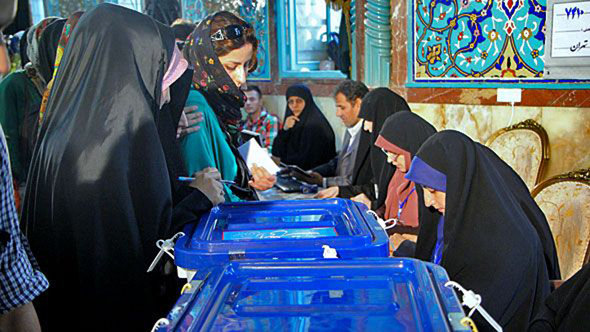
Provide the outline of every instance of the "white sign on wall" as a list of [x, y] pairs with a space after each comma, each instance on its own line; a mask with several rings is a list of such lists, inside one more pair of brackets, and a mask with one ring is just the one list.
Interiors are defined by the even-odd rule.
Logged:
[[580, 2], [573, 2], [555, 3], [553, 7], [552, 19], [553, 23], [552, 30], [551, 56], [555, 58], [560, 57], [590, 57], [590, 1], [584, 1]]

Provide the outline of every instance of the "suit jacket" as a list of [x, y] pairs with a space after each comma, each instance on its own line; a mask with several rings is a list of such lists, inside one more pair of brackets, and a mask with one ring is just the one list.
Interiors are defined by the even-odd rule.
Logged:
[[372, 201], [375, 197], [373, 174], [371, 166], [370, 154], [371, 134], [363, 130], [362, 129], [359, 139], [359, 143], [354, 165], [351, 185], [343, 186], [339, 186], [339, 197], [344, 198], [350, 198], [364, 192]]
[[337, 157], [328, 162], [313, 169], [313, 171], [317, 172], [325, 178], [324, 184], [326, 187], [344, 185], [350, 185], [352, 181], [355, 160], [357, 154], [360, 136], [353, 138], [346, 130], [343, 141], [342, 148]]

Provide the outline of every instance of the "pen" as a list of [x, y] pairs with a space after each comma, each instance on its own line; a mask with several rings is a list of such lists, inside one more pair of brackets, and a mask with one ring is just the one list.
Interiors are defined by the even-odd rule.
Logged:
[[[179, 176], [177, 179], [182, 182], [191, 182], [195, 180], [195, 178], [193, 177], [189, 177]], [[225, 184], [230, 185], [235, 184], [235, 181], [227, 180], [220, 180], [220, 182]]]

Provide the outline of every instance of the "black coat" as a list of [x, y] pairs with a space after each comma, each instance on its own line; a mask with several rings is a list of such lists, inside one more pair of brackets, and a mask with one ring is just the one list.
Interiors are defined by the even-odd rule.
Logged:
[[530, 332], [562, 331], [567, 332], [577, 332], [590, 331], [590, 320], [588, 320], [590, 309], [590, 264], [584, 265], [584, 267], [552, 293], [544, 302], [540, 308], [536, 317], [529, 329]]
[[[34, 302], [44, 331], [59, 331], [64, 329], [63, 313], [68, 315], [67, 325], [74, 329], [120, 331], [146, 331], [166, 310], [157, 308], [171, 305], [161, 301], [164, 278], [158, 273], [147, 274], [146, 270], [158, 251], [155, 244], [158, 239], [169, 237], [186, 222], [196, 220], [199, 214], [211, 208], [211, 204], [201, 192], [195, 190], [173, 206], [172, 174], [173, 153], [165, 153], [170, 146], [176, 120], [159, 106], [163, 77], [175, 47], [172, 30], [137, 12], [112, 4], [100, 4], [82, 17], [71, 35], [55, 80], [48, 104], [48, 111], [51, 115], [43, 124], [30, 169], [23, 212], [23, 219], [33, 251], [51, 287]], [[178, 94], [172, 89], [172, 99]]]
[[[549, 281], [547, 263], [545, 259], [543, 244], [533, 224], [540, 221], [532, 221], [529, 214], [522, 207], [518, 197], [522, 191], [518, 186], [524, 184], [515, 182], [502, 171], [505, 163], [487, 148], [456, 131], [446, 130], [432, 136], [422, 145], [412, 163], [408, 178], [424, 186], [436, 188], [434, 183], [429, 183], [432, 176], [413, 172], [418, 158], [446, 177], [446, 199], [444, 221], [444, 236], [441, 265], [446, 269], [450, 279], [459, 282], [467, 289], [471, 289], [482, 296], [482, 305], [506, 331], [522, 331], [526, 330], [536, 311], [549, 293]], [[417, 258], [430, 261], [437, 237], [422, 237], [422, 233], [437, 233], [437, 223], [424, 223], [421, 227], [416, 248]], [[474, 319], [480, 331], [491, 330], [491, 326], [476, 312]]]

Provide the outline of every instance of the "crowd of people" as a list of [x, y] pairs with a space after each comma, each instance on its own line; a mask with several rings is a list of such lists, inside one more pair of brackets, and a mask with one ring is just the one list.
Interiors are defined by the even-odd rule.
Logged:
[[[221, 202], [258, 200], [257, 191], [270, 189], [278, 179], [261, 166], [248, 167], [237, 148], [244, 143], [242, 131], [255, 132], [278, 165], [294, 165], [306, 171], [290, 174], [298, 179], [321, 187], [317, 199], [339, 197], [363, 203], [382, 220], [392, 239], [392, 256], [417, 258], [444, 267], [451, 279], [482, 295], [482, 305], [506, 331], [568, 330], [589, 324], [575, 319], [588, 310], [588, 266], [552, 294], [550, 281], [561, 277], [553, 238], [547, 220], [518, 175], [491, 150], [454, 130], [439, 131], [411, 110], [405, 99], [386, 87], [370, 89], [359, 81], [343, 80], [333, 92], [336, 114], [346, 129], [338, 152], [335, 132], [307, 86], [298, 82], [286, 90], [287, 107], [282, 121], [263, 106], [262, 89], [247, 83], [248, 73], [256, 69], [258, 41], [253, 27], [235, 14], [225, 11], [214, 13], [196, 24], [163, 15], [151, 17], [113, 4], [101, 4], [86, 12], [77, 12], [66, 18], [46, 18], [23, 33], [19, 47], [22, 67], [0, 81], [1, 165], [0, 331], [62, 331], [65, 324], [85, 330], [146, 331], [172, 307], [180, 286], [171, 264], [160, 263], [152, 273], [145, 272], [157, 253], [156, 240], [170, 237]], [[482, 331], [491, 328], [477, 312], [473, 318]], [[7, 74], [7, 62], [0, 48], [0, 69]], [[194, 178], [189, 183], [179, 179], [188, 174]]]

